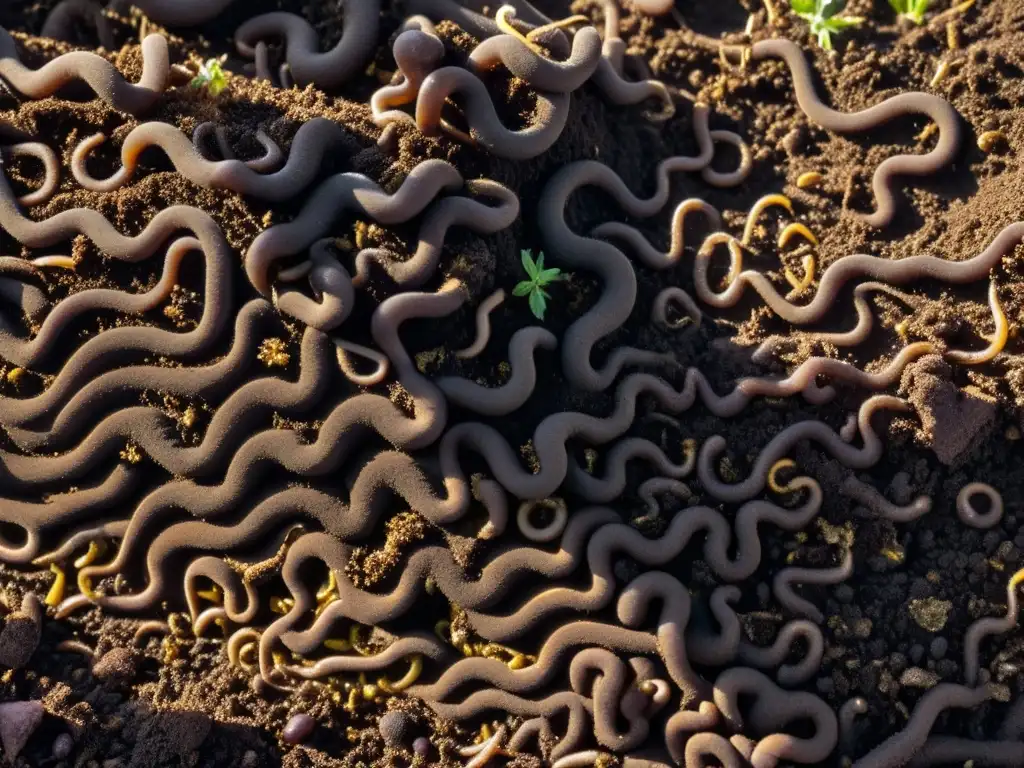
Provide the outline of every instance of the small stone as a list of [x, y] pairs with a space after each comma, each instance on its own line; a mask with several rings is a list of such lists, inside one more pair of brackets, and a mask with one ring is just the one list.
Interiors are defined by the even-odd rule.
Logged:
[[421, 736], [414, 740], [413, 745], [413, 751], [417, 756], [424, 757], [429, 754], [430, 748], [430, 741], [425, 737]]
[[306, 740], [312, 733], [316, 724], [315, 720], [309, 715], [304, 713], [298, 713], [291, 717], [285, 727], [281, 738], [288, 744], [299, 744]]
[[70, 734], [64, 733], [58, 736], [54, 741], [52, 748], [52, 757], [57, 760], [62, 760], [70, 756], [74, 746], [74, 740]]
[[944, 657], [948, 649], [948, 641], [943, 637], [937, 637], [931, 642], [929, 652], [933, 659], [940, 660]]
[[939, 675], [934, 672], [917, 667], [911, 667], [903, 672], [900, 678], [900, 684], [904, 686], [926, 689], [932, 688], [938, 683], [940, 679]]
[[915, 643], [911, 648], [909, 652], [910, 659], [913, 664], [919, 664], [923, 657], [924, 657], [925, 649], [923, 645]]
[[135, 676], [137, 669], [137, 655], [131, 648], [115, 647], [105, 653], [92, 667], [92, 672], [95, 677], [101, 680], [116, 683], [125, 683], [131, 681]]
[[834, 592], [836, 599], [840, 602], [846, 604], [851, 603], [854, 597], [854, 589], [845, 583], [837, 586]]
[[923, 599], [915, 599], [910, 601], [908, 608], [910, 615], [918, 626], [930, 632], [938, 632], [943, 628], [948, 620], [952, 606], [952, 602], [931, 597]]
[[44, 709], [42, 703], [38, 701], [25, 701], [0, 704], [0, 743], [3, 747], [5, 760], [12, 765], [31, 736], [41, 723], [44, 716]]
[[401, 747], [406, 740], [411, 726], [411, 719], [406, 713], [399, 711], [392, 711], [384, 714], [378, 722], [378, 729], [386, 745], [395, 748]]

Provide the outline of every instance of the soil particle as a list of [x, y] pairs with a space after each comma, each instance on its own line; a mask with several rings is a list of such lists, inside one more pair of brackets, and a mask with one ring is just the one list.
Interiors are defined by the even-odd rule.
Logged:
[[7, 616], [0, 633], [0, 666], [12, 669], [20, 669], [28, 664], [39, 643], [42, 629], [39, 616], [21, 611], [17, 611]]
[[929, 632], [938, 632], [943, 628], [948, 620], [952, 606], [951, 602], [930, 597], [928, 598], [911, 600], [907, 610], [917, 625]]
[[138, 654], [132, 649], [120, 647], [115, 647], [103, 654], [93, 665], [92, 672], [96, 678], [114, 685], [126, 684], [133, 680], [137, 672]]

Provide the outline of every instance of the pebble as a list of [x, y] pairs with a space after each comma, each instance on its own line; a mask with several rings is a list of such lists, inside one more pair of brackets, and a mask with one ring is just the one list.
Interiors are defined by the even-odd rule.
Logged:
[[134, 678], [137, 670], [137, 655], [133, 649], [121, 647], [115, 647], [105, 653], [92, 667], [92, 673], [98, 679], [105, 681], [120, 683], [126, 683]]
[[70, 756], [74, 746], [74, 741], [70, 734], [65, 733], [59, 735], [54, 741], [52, 748], [52, 757], [57, 760], [62, 760]]
[[31, 736], [43, 721], [44, 709], [42, 703], [38, 701], [21, 701], [0, 704], [0, 744], [2, 744], [5, 759], [8, 764], [13, 764], [15, 760]]
[[430, 748], [430, 741], [425, 737], [421, 736], [414, 740], [413, 745], [413, 751], [417, 756], [424, 757], [429, 754]]
[[914, 664], [919, 664], [924, 655], [925, 651], [924, 645], [919, 644], [914, 644], [911, 648], [909, 653], [910, 659]]
[[411, 719], [406, 713], [399, 711], [390, 711], [381, 716], [378, 725], [378, 729], [386, 745], [395, 748], [401, 747], [406, 740], [411, 724]]
[[840, 603], [849, 604], [854, 599], [854, 589], [845, 583], [837, 586], [834, 592], [836, 598]]
[[948, 649], [948, 641], [943, 637], [936, 637], [931, 641], [929, 652], [933, 659], [940, 660], [944, 657]]
[[289, 744], [298, 744], [306, 740], [311, 734], [315, 727], [315, 721], [310, 715], [303, 713], [298, 713], [291, 717], [285, 727], [282, 736], [283, 740]]

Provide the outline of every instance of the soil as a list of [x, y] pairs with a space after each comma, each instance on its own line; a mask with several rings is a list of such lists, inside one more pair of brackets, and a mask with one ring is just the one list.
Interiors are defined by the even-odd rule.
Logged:
[[[712, 106], [712, 127], [737, 131], [753, 150], [754, 168], [747, 182], [732, 190], [711, 189], [697, 177], [674, 176], [672, 201], [699, 195], [722, 211], [728, 230], [738, 233], [755, 199], [782, 191], [817, 238], [818, 274], [839, 257], [858, 252], [889, 259], [928, 253], [956, 262], [977, 255], [1005, 225], [1018, 220], [1024, 173], [1024, 3], [982, 0], [963, 12], [944, 13], [948, 0], [936, 0], [928, 24], [900, 22], [884, 0], [851, 0], [846, 11], [868, 20], [840, 37], [832, 55], [818, 48], [801, 20], [782, 14], [773, 32], [799, 42], [818, 73], [818, 91], [836, 110], [856, 111], [902, 91], [923, 90], [944, 96], [962, 116], [967, 135], [956, 161], [937, 175], [904, 183], [897, 222], [881, 231], [868, 228], [851, 212], [872, 210], [871, 174], [887, 156], [928, 150], [935, 142], [922, 119], [902, 119], [862, 135], [836, 135], [811, 124], [793, 100], [791, 80], [781, 63], [727, 67], [706, 43], [708, 37], [740, 42], [752, 14], [755, 36], [764, 34], [766, 11], [754, 0], [678, 4], [680, 18], [649, 19], [624, 6], [621, 29], [631, 54], [646, 58], [655, 76]], [[1005, 615], [1007, 578], [1022, 565], [1024, 476], [1024, 351], [1017, 330], [1024, 315], [1024, 249], [1019, 247], [993, 274], [1012, 332], [1004, 352], [986, 365], [951, 367], [925, 360], [913, 365], [900, 386], [919, 414], [889, 420], [883, 461], [860, 476], [901, 505], [924, 493], [935, 499], [933, 511], [909, 525], [874, 519], [837, 490], [847, 472], [811, 446], [791, 457], [825, 487], [825, 506], [816, 524], [796, 535], [762, 529], [764, 559], [737, 606], [752, 640], [771, 638], [785, 618], [766, 586], [784, 565], [828, 566], [838, 561], [841, 542], [853, 545], [856, 576], [840, 585], [802, 590], [828, 617], [822, 670], [808, 686], [837, 709], [854, 694], [869, 702], [855, 751], [860, 754], [902, 728], [924, 690], [940, 681], [962, 682], [964, 630], [979, 617]], [[407, 765], [412, 753], [385, 747], [374, 723], [387, 708], [406, 708], [433, 745], [429, 764], [462, 764], [455, 747], [473, 739], [474, 729], [439, 721], [420, 703], [399, 697], [350, 714], [312, 685], [290, 696], [253, 693], [247, 675], [227, 663], [222, 641], [182, 634], [134, 645], [136, 620], [92, 610], [44, 621], [38, 648], [27, 666], [0, 675], [0, 702], [41, 698], [48, 713], [15, 766], [318, 766]], [[486, 238], [455, 228], [432, 288], [453, 274], [464, 279], [474, 298], [456, 315], [403, 328], [403, 340], [428, 376], [459, 374], [495, 386], [507, 376], [506, 349], [514, 331], [535, 323], [523, 299], [507, 299], [492, 316], [494, 334], [483, 355], [463, 362], [450, 353], [474, 340], [473, 307], [499, 286], [509, 291], [521, 277], [520, 249], [544, 250], [532, 207], [552, 172], [569, 162], [590, 157], [609, 164], [637, 194], [649, 194], [657, 160], [696, 149], [686, 107], [664, 126], [650, 123], [637, 108], [611, 107], [591, 85], [576, 93], [567, 129], [552, 149], [531, 162], [503, 162], [463, 145], [400, 128], [397, 154], [378, 149], [367, 101], [394, 68], [387, 42], [403, 17], [387, 9], [376, 59], [366, 74], [331, 96], [312, 88], [281, 90], [237, 74], [216, 100], [190, 88], [173, 89], [149, 118], [174, 123], [188, 133], [204, 119], [226, 125], [242, 159], [260, 154], [251, 134], [260, 126], [285, 147], [304, 120], [326, 116], [347, 126], [351, 139], [325, 163], [324, 172], [359, 170], [390, 189], [426, 157], [448, 158], [469, 178], [488, 176], [510, 186], [523, 202], [523, 214], [510, 229]], [[908, 303], [881, 293], [872, 299], [878, 322], [869, 342], [850, 351], [826, 348], [778, 319], [752, 297], [728, 312], [707, 308], [697, 331], [662, 331], [648, 321], [652, 300], [667, 284], [690, 288], [689, 269], [654, 271], [636, 263], [640, 291], [630, 322], [598, 345], [595, 360], [622, 343], [669, 352], [706, 373], [721, 393], [738, 377], [766, 372], [749, 359], [754, 345], [775, 333], [785, 336], [779, 361], [791, 367], [813, 354], [839, 355], [868, 369], [889, 359], [910, 340], [980, 350], [993, 327], [986, 282], [954, 287], [927, 282], [907, 287]], [[145, 172], [116, 193], [84, 193], [66, 171], [53, 200], [30, 211], [39, 220], [81, 205], [101, 211], [122, 231], [135, 234], [158, 210], [177, 203], [199, 206], [216, 218], [239, 257], [261, 230], [292, 217], [303, 198], [276, 205], [199, 187], [176, 175], [159, 152], [145, 153]], [[788, 424], [815, 417], [839, 430], [864, 393], [841, 388], [836, 401], [815, 407], [798, 398], [756, 401], [736, 418], [720, 420], [698, 406], [684, 415], [682, 436], [639, 418], [632, 431], [680, 450], [681, 439], [725, 435], [730, 449], [721, 469], [742, 476], [767, 440]], [[24, 100], [2, 94], [0, 117], [55, 146], [66, 170], [75, 144], [97, 130], [117, 139], [138, 123], [96, 101]], [[940, 718], [934, 733], [992, 739], [1010, 704], [1024, 693], [1024, 637], [1013, 631], [982, 644], [983, 667], [1002, 688], [1000, 700]], [[512, 417], [490, 420], [529, 461], [532, 431], [542, 418], [560, 410], [608, 414], [613, 391], [585, 395], [563, 380], [556, 352], [539, 352], [538, 391]], [[156, 283], [160, 262], [118, 263], [80, 237], [67, 246], [79, 265], [49, 284], [52, 300], [88, 287], [144, 287]], [[398, 509], [360, 554], [367, 585], [386, 581], [417, 542], [441, 538], [410, 511]], [[229, 37], [240, 20], [289, 3], [250, 0], [197, 29], [173, 31], [172, 61], [192, 62], [232, 51]], [[34, 66], [73, 46], [35, 37], [52, 2], [9, 2], [0, 7], [0, 24], [18, 35], [25, 63]], [[756, 233], [751, 266], [783, 286], [785, 266], [800, 274], [809, 246], [775, 249], [783, 219], [770, 209]], [[1000, 525], [986, 532], [965, 527], [955, 514], [958, 489], [977, 479], [999, 488], [1008, 507]], [[597, 279], [579, 272], [557, 287], [544, 325], [558, 335], [600, 295]], [[407, 252], [417, 229], [344, 219], [332, 231], [343, 254], [374, 243]], [[180, 428], [185, 442], [199, 439], [216, 405], [148, 392], [141, 400], [175, 414], [198, 413]], [[143, 321], [163, 328], [189, 328], [201, 311], [199, 280], [176, 291], [172, 312], [151, 312]], [[577, 232], [625, 216], [608, 197], [585, 191], [571, 204], [569, 220]], [[46, 595], [52, 574], [0, 566], [4, 602], [13, 612], [28, 589]], [[368, 342], [370, 313], [394, 288], [379, 272], [345, 325], [354, 342]], [[140, 70], [138, 13], [113, 24], [121, 49], [112, 59], [133, 80]], [[512, 120], [531, 109], [529, 89], [497, 74], [493, 82], [502, 115]], [[319, 25], [323, 47], [333, 45], [341, 31], [333, 0], [309, 0], [300, 11]], [[301, 327], [278, 318], [264, 330], [289, 354], [285, 375], [296, 378]], [[308, 742], [293, 747], [280, 740], [286, 721], [299, 710], [313, 715], [318, 725]], [[0, 384], [4, 396], [25, 397], [41, 391], [55, 367]], [[633, 463], [628, 491], [613, 505], [627, 521], [646, 512], [634, 489], [647, 470]], [[462, 62], [475, 41], [450, 24], [439, 25], [450, 63]], [[705, 597], [716, 582], [696, 555], [679, 565], [696, 595]], [[599, 1], [536, 3], [556, 19], [578, 12], [601, 18]], [[667, 245], [670, 205], [656, 218], [632, 221], [659, 248]], [[64, 335], [69, 348], [122, 318], [91, 316]], [[456, 530], [446, 540], [470, 568], [487, 548]], [[31, 188], [40, 169], [19, 158], [3, 168], [18, 190]], [[118, 164], [112, 140], [93, 153], [92, 174], [106, 177]], [[848, 291], [820, 328], [848, 328], [853, 314]], [[433, 598], [417, 609], [425, 628], [447, 617], [447, 603]], [[50, 757], [55, 737], [69, 731], [76, 743], [66, 761]], [[0, 234], [4, 255], [41, 256]], [[976, 137], [992, 130], [1003, 136], [990, 152], [979, 149]], [[69, 638], [83, 641], [96, 656], [57, 650]], [[824, 176], [819, 187], [798, 188], [796, 179], [812, 170]], [[237, 306], [254, 296], [239, 265]], [[302, 424], [283, 414], [277, 423], [316, 429], [316, 413]], [[940, 60], [950, 65], [944, 78], [932, 84]], [[451, 422], [479, 418], [454, 408]], [[185, 608], [172, 598], [160, 618]], [[244, 62], [229, 57], [225, 67], [240, 74]], [[693, 481], [696, 502], [713, 503]], [[168, 478], [153, 467], [150, 486]]]

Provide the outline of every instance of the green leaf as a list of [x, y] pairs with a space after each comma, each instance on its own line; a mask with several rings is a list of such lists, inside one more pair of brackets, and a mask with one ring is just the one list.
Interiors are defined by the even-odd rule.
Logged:
[[521, 261], [524, 269], [530, 278], [535, 281], [539, 271], [533, 260], [531, 250], [521, 250]]
[[539, 272], [537, 279], [537, 283], [542, 286], [555, 281], [562, 279], [560, 268], [550, 268]]
[[533, 282], [529, 281], [521, 281], [513, 288], [513, 295], [517, 297], [527, 296], [535, 287]]
[[544, 267], [544, 254], [541, 250], [538, 255], [536, 262], [536, 267], [537, 265], [538, 272], [543, 271]]
[[532, 312], [538, 319], [543, 320], [546, 308], [546, 301], [540, 291], [535, 291], [530, 293], [529, 300], [529, 305]]
[[799, 15], [813, 15], [815, 12], [815, 0], [790, 0], [790, 6], [793, 11]]
[[860, 17], [853, 17], [844, 16], [840, 17], [834, 17], [828, 20], [827, 25], [830, 32], [838, 32], [844, 29], [858, 26], [863, 23], [864, 19]]
[[832, 45], [830, 32], [827, 28], [823, 27], [818, 30], [817, 37], [819, 46], [825, 50], [833, 50], [833, 45]]

